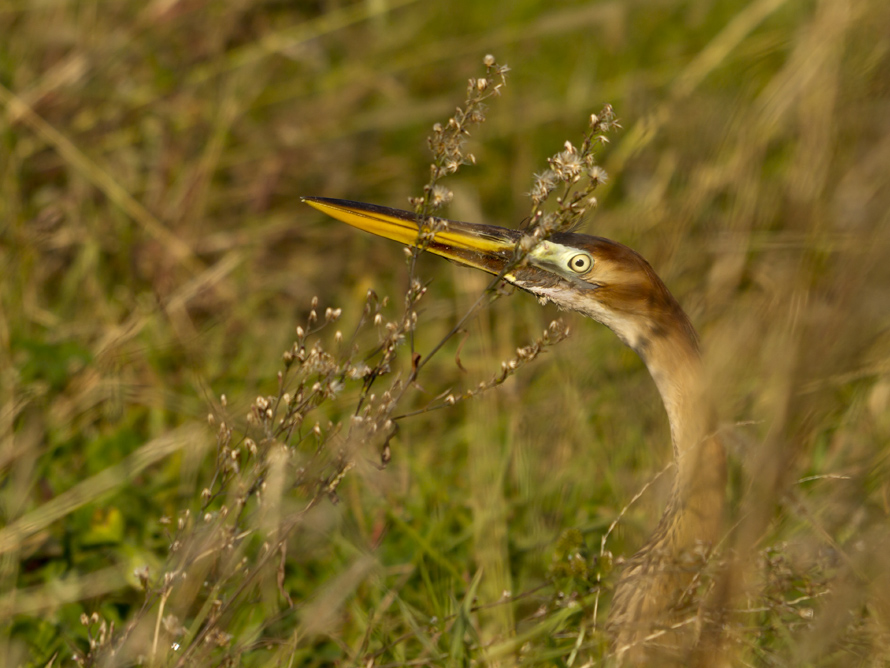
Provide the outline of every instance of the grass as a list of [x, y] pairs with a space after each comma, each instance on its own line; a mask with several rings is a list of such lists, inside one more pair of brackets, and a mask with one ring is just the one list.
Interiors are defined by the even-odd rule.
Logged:
[[[409, 383], [412, 347], [425, 357], [485, 290], [486, 278], [422, 255], [413, 271], [424, 287], [415, 331], [386, 358], [386, 337], [402, 331], [411, 269], [399, 247], [325, 220], [299, 202], [299, 195], [325, 195], [408, 208], [431, 174], [424, 138], [451, 115], [486, 52], [512, 67], [507, 85], [468, 140], [478, 163], [440, 181], [454, 193], [447, 217], [516, 227], [529, 214], [534, 177], [567, 140], [579, 145], [589, 114], [610, 102], [624, 125], [596, 155], [609, 177], [583, 230], [625, 242], [649, 258], [701, 332], [730, 451], [732, 523], [723, 550], [745, 562], [744, 591], [731, 620], [732, 660], [742, 665], [882, 665], [888, 661], [890, 369], [887, 174], [890, 170], [887, 8], [880, 0], [736, 2], [479, 3], [141, 4], [9, 3], [0, 10], [0, 518], [0, 663], [7, 665], [585, 665], [601, 661], [607, 647], [602, 628], [615, 567], [600, 551], [602, 536], [632, 498], [670, 462], [669, 433], [657, 393], [643, 365], [606, 329], [516, 294], [479, 311]], [[485, 383], [559, 317], [571, 335], [487, 393], [403, 420], [394, 434], [385, 421]], [[631, 554], [654, 528], [670, 488], [663, 475], [624, 514], [605, 547], [616, 559]], [[358, 435], [350, 418], [368, 385], [364, 365], [381, 373], [363, 400], [377, 428]]]

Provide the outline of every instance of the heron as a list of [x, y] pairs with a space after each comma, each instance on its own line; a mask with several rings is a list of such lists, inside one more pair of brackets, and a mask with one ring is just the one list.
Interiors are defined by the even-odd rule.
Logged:
[[[723, 523], [726, 483], [726, 455], [715, 428], [716, 422], [705, 380], [698, 336], [688, 316], [647, 261], [637, 251], [610, 239], [571, 232], [559, 232], [533, 245], [520, 262], [517, 254], [524, 231], [442, 219], [432, 235], [424, 235], [423, 249], [465, 266], [493, 274], [531, 294], [606, 325], [642, 359], [656, 385], [669, 420], [675, 475], [667, 506], [652, 536], [626, 563], [616, 583], [606, 625], [611, 636], [612, 650], [622, 664], [689, 662], [701, 637], [701, 618], [695, 608], [694, 592], [703, 559], [719, 540]], [[414, 247], [420, 243], [417, 214], [372, 204], [317, 197], [304, 197], [303, 201], [333, 218], [370, 233]]]

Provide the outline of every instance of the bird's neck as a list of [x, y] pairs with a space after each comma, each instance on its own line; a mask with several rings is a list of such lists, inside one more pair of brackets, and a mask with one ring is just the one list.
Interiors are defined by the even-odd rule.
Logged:
[[674, 499], [676, 506], [667, 512], [680, 514], [674, 538], [680, 548], [690, 548], [695, 541], [713, 543], [717, 541], [722, 519], [726, 480], [726, 465], [724, 449], [716, 433], [715, 412], [709, 397], [697, 343], [693, 335], [684, 331], [675, 331], [673, 335], [651, 341], [644, 355], [644, 360], [658, 388], [668, 415], [677, 470]]
[[687, 447], [699, 441], [711, 427], [713, 412], [704, 390], [704, 377], [700, 354], [696, 343], [678, 334], [650, 340], [642, 357], [659, 391], [669, 419], [675, 458], [681, 460]]

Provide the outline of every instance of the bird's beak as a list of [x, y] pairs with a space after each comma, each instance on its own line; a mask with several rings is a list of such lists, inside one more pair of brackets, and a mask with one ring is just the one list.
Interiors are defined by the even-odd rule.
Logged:
[[[520, 231], [480, 224], [474, 224], [440, 219], [432, 238], [423, 243], [420, 237], [421, 231], [417, 222], [417, 216], [413, 213], [381, 206], [344, 200], [314, 197], [303, 197], [304, 202], [334, 218], [362, 230], [411, 246], [424, 246], [426, 250], [462, 265], [476, 268], [498, 276], [513, 258], [517, 242], [521, 235]], [[508, 280], [513, 281], [515, 277], [508, 272], [503, 276]]]

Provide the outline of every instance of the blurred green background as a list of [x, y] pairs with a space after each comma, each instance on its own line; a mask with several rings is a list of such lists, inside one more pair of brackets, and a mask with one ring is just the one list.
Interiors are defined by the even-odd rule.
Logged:
[[[10, 666], [99, 661], [80, 616], [97, 612], [135, 647], [100, 665], [178, 665], [176, 622], [193, 623], [187, 605], [156, 631], [167, 610], [141, 592], [134, 568], [161, 574], [171, 541], [162, 520], [192, 506], [215, 471], [206, 415], [226, 409], [238, 430], [255, 396], [278, 393], [276, 374], [312, 299], [343, 310], [342, 331], [355, 327], [368, 289], [389, 297], [395, 318], [408, 280], [402, 249], [328, 220], [299, 202], [300, 195], [339, 197], [405, 208], [430, 175], [425, 135], [463, 102], [467, 78], [481, 75], [487, 52], [512, 68], [507, 86], [469, 142], [478, 163], [445, 182], [456, 193], [448, 217], [515, 227], [529, 214], [532, 179], [567, 139], [579, 144], [590, 114], [610, 102], [624, 125], [600, 154], [610, 178], [582, 231], [620, 240], [645, 255], [686, 309], [702, 336], [731, 455], [733, 526], [725, 543], [763, 551], [751, 598], [735, 629], [737, 660], [752, 665], [881, 665], [888, 660], [890, 470], [890, 5], [884, 0], [640, 0], [600, 2], [206, 2], [199, 0], [98, 3], [6, 0], [0, 7], [0, 663]], [[229, 635], [197, 665], [465, 665], [477, 663], [579, 665], [602, 652], [607, 593], [597, 600], [593, 579], [553, 567], [576, 547], [611, 577], [599, 554], [602, 534], [635, 494], [670, 461], [669, 432], [658, 396], [643, 364], [606, 329], [518, 294], [487, 309], [427, 367], [398, 413], [417, 409], [444, 391], [475, 386], [560, 316], [573, 335], [496, 391], [464, 404], [402, 421], [387, 469], [361, 465], [343, 480], [339, 505], [324, 501], [309, 513], [281, 565], [284, 595], [248, 593], [221, 626]], [[424, 257], [419, 270], [431, 289], [422, 306], [416, 349], [423, 355], [448, 331], [486, 285], [485, 277]], [[606, 547], [616, 555], [630, 555], [654, 528], [671, 487], [664, 475], [627, 512]], [[354, 408], [354, 388], [324, 409], [326, 419], [339, 420]]]

